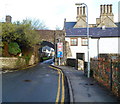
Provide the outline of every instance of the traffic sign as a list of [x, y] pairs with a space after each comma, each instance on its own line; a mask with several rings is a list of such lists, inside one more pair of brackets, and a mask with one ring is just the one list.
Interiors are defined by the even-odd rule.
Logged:
[[61, 42], [57, 43], [57, 56], [58, 58], [63, 57], [63, 43], [59, 43]]

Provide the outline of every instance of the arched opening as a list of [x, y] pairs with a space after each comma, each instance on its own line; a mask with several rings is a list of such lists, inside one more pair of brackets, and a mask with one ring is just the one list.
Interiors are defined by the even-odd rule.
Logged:
[[52, 43], [47, 41], [43, 41], [40, 45], [41, 45], [41, 49], [40, 47], [39, 50], [41, 61], [40, 59], [41, 62], [49, 59], [54, 59], [55, 53], [55, 47], [53, 43], [52, 45]]
[[42, 47], [47, 46], [48, 46], [54, 49], [55, 47], [53, 46], [55, 45], [48, 41], [43, 41], [41, 44]]

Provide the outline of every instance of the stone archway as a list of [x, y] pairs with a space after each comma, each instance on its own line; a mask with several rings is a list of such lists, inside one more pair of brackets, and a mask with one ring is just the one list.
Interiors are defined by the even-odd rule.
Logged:
[[47, 46], [51, 47], [51, 48], [55, 49], [54, 43], [53, 45], [52, 43], [47, 41], [43, 41], [41, 44], [42, 47]]
[[[60, 40], [63, 44], [63, 57], [61, 59], [61, 65], [64, 65], [66, 62], [66, 56], [67, 58], [66, 54], [67, 56], [66, 49], [65, 34], [66, 33], [62, 30], [35, 30], [39, 33], [37, 34], [41, 36], [40, 37], [41, 40], [47, 42], [45, 43], [50, 43], [54, 45], [55, 53], [55, 64], [58, 65], [58, 58], [56, 57], [57, 55], [56, 56], [57, 52], [56, 54], [57, 50], [56, 52], [57, 48], [57, 43], [59, 38]], [[41, 46], [42, 48], [42, 43]]]
[[49, 57], [53, 58], [55, 54], [55, 47], [53, 43], [52, 45], [52, 43], [47, 41], [43, 41], [40, 45], [39, 51], [41, 59], [43, 57], [48, 57], [51, 58]]

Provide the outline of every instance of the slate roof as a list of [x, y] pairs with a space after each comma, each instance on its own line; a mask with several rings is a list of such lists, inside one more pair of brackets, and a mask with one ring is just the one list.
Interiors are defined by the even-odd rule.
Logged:
[[64, 26], [66, 30], [67, 29], [73, 28], [76, 23], [77, 22], [65, 22]]
[[[101, 28], [89, 28], [89, 33], [90, 37], [96, 38], [99, 37], [120, 37], [120, 31], [118, 31], [118, 28], [105, 28], [105, 30], [104, 30]], [[66, 31], [66, 37], [72, 37], [76, 36], [78, 37], [81, 36], [79, 37], [86, 36], [87, 36], [87, 33], [86, 30], [87, 32], [86, 28], [72, 28], [64, 30]]]
[[[93, 28], [89, 28], [90, 33], [89, 31], [90, 38], [91, 37], [97, 37], [95, 38], [100, 37], [120, 37], [120, 27], [118, 30], [118, 27], [114, 27], [108, 28], [106, 27], [104, 31], [103, 29], [99, 27], [100, 28], [95, 27]], [[86, 28], [73, 28], [76, 23], [77, 22], [65, 22], [64, 25], [64, 27], [66, 34], [67, 37], [72, 36], [72, 37], [75, 36], [86, 36], [87, 35], [86, 32]]]

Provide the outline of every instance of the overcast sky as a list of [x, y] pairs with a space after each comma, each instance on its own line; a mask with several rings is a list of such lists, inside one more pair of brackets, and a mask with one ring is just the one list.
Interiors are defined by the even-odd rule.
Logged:
[[115, 22], [118, 22], [118, 3], [120, 0], [0, 0], [0, 21], [4, 21], [5, 19], [5, 15], [10, 15], [12, 16], [12, 20], [13, 22], [19, 20], [17, 21], [22, 21], [23, 19], [30, 18], [35, 18], [45, 22], [46, 26], [50, 28], [48, 29], [55, 29], [56, 27], [57, 26], [63, 28], [64, 19], [65, 17], [67, 21], [76, 21], [77, 10], [76, 9], [75, 3], [82, 2], [87, 4], [88, 6], [89, 12], [88, 10], [89, 18], [89, 24], [95, 24], [96, 22], [96, 17], [97, 19], [100, 15], [100, 5], [103, 4], [113, 4], [113, 8], [114, 18]]

